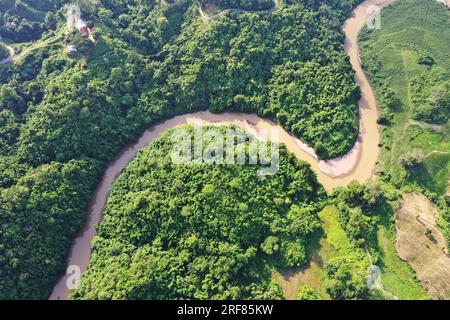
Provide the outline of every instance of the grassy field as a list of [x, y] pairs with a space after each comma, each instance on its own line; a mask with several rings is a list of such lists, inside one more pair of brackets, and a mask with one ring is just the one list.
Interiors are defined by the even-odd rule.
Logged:
[[391, 219], [392, 219], [393, 208], [385, 208], [387, 212], [382, 212], [377, 234], [378, 245], [380, 254], [380, 260], [379, 264], [381, 271], [381, 277], [383, 288], [392, 295], [401, 300], [415, 300], [428, 299], [426, 291], [420, 284], [415, 273], [410, 265], [400, 259], [397, 253], [395, 243], [395, 228]]
[[339, 212], [337, 208], [331, 205], [326, 207], [318, 214], [322, 225], [322, 232], [315, 235], [315, 239], [311, 241], [308, 250], [312, 254], [308, 266], [280, 274], [275, 272], [274, 277], [283, 288], [287, 299], [296, 299], [298, 289], [303, 286], [312, 288], [320, 299], [328, 300], [330, 297], [326, 290], [327, 278], [325, 267], [327, 263], [336, 259], [346, 258], [352, 260], [352, 269], [364, 274], [372, 263], [380, 267], [382, 289], [370, 291], [370, 299], [384, 299], [417, 300], [429, 299], [427, 292], [421, 285], [416, 274], [409, 264], [401, 260], [396, 252], [395, 228], [393, 217], [397, 209], [396, 203], [384, 202], [374, 209], [379, 219], [376, 236], [373, 246], [377, 248], [378, 256], [376, 262], [372, 262], [372, 257], [364, 250], [354, 246], [341, 226], [339, 219]]
[[[425, 289], [420, 284], [412, 268], [398, 257], [395, 246], [395, 230], [390, 219], [392, 211], [391, 207], [385, 208], [386, 212], [380, 209], [381, 219], [378, 229], [378, 244], [380, 255], [380, 260], [376, 264], [381, 268], [381, 282], [384, 290], [384, 294], [372, 291], [374, 299], [428, 299]], [[308, 276], [305, 284], [310, 286], [320, 293], [321, 298], [326, 299], [329, 297], [324, 288], [325, 272], [323, 269], [323, 264], [328, 261], [335, 258], [345, 256], [350, 256], [359, 257], [360, 262], [355, 264], [355, 267], [366, 269], [368, 264], [368, 256], [363, 252], [354, 248], [351, 244], [349, 239], [340, 225], [338, 218], [338, 211], [334, 206], [328, 206], [319, 214], [323, 227], [324, 233], [320, 236], [319, 240], [312, 243], [316, 252], [309, 267], [305, 272]]]
[[[371, 31], [367, 30], [361, 38], [362, 59], [365, 66], [378, 91], [380, 83], [386, 83], [394, 92], [395, 105], [391, 108], [394, 114], [389, 126], [383, 128], [383, 145], [380, 158], [380, 170], [399, 186], [409, 183], [414, 183], [423, 188], [441, 195], [447, 192], [450, 167], [450, 145], [449, 140], [450, 128], [449, 123], [433, 126], [412, 121], [412, 111], [410, 83], [415, 78], [438, 68], [450, 76], [450, 19], [450, 15], [443, 5], [433, 0], [399, 0], [382, 12], [382, 26], [380, 30]], [[423, 164], [408, 172], [400, 165], [398, 159], [404, 154], [413, 149], [421, 149], [427, 156]], [[425, 53], [433, 58], [435, 64], [431, 67], [419, 63], [420, 57]]]
[[323, 267], [326, 262], [336, 257], [344, 255], [350, 251], [351, 247], [349, 239], [342, 228], [340, 226], [338, 219], [338, 212], [336, 208], [331, 206], [325, 208], [319, 213], [319, 217], [322, 223], [323, 233], [319, 235], [316, 240], [312, 242], [311, 252], [314, 252], [310, 266], [303, 272], [306, 274], [304, 285], [307, 285], [315, 289], [321, 299], [331, 299], [325, 289], [325, 279], [326, 275]]
[[327, 262], [336, 258], [347, 257], [352, 260], [353, 266], [360, 270], [366, 270], [368, 266], [368, 257], [362, 250], [356, 249], [351, 245], [350, 240], [340, 225], [338, 218], [338, 211], [336, 207], [332, 206], [326, 206], [319, 214], [323, 229], [321, 233], [316, 234], [308, 249], [312, 254], [310, 262], [306, 267], [296, 270], [292, 270], [283, 276], [276, 274], [275, 279], [281, 284], [288, 299], [296, 299], [296, 295], [298, 288], [306, 285], [314, 290], [320, 299], [329, 300], [330, 296], [326, 291], [326, 273], [323, 267]]
[[[419, 126], [415, 125], [408, 127], [407, 134], [408, 137], [411, 141], [411, 147], [423, 150], [426, 155], [426, 157], [423, 164], [411, 170], [410, 179], [422, 187], [440, 194], [444, 194], [448, 188], [448, 181], [450, 169], [450, 144], [449, 135], [450, 131], [448, 123], [441, 130], [423, 129]], [[421, 133], [416, 136], [416, 132], [421, 132]]]
[[[380, 173], [384, 180], [398, 188], [414, 185], [426, 191], [441, 195], [447, 193], [450, 173], [450, 123], [431, 124], [413, 119], [413, 99], [416, 93], [412, 88], [412, 82], [420, 77], [425, 77], [437, 71], [442, 72], [447, 80], [450, 77], [450, 12], [441, 4], [433, 0], [398, 0], [381, 12], [382, 25], [380, 30], [365, 30], [361, 36], [360, 43], [363, 65], [374, 85], [383, 111], [387, 111], [393, 115], [388, 124], [382, 127], [382, 146], [378, 165]], [[399, 299], [428, 299], [426, 291], [420, 284], [415, 273], [410, 266], [398, 257], [395, 245], [395, 229], [393, 221], [394, 208], [381, 208], [380, 213], [380, 222], [377, 233], [383, 288]], [[425, 157], [422, 164], [407, 170], [399, 162], [399, 157], [414, 149], [420, 149]], [[419, 63], [424, 56], [431, 57], [434, 63], [430, 65]], [[392, 103], [386, 103], [386, 88], [392, 91]]]

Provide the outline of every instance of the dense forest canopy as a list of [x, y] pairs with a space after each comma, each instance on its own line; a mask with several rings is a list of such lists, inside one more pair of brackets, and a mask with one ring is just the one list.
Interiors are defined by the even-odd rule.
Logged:
[[[171, 159], [174, 141], [170, 130], [141, 152], [128, 166], [115, 183], [110, 195], [103, 219], [97, 231], [90, 265], [87, 273], [83, 276], [81, 288], [75, 292], [75, 298], [90, 299], [276, 299], [284, 297], [282, 291], [271, 279], [271, 268], [289, 268], [304, 265], [307, 261], [308, 253], [306, 248], [311, 235], [321, 227], [316, 214], [324, 194], [308, 165], [297, 161], [283, 146], [280, 151], [280, 161], [277, 174], [264, 177], [258, 175], [258, 165], [240, 165], [174, 164]], [[236, 149], [245, 148], [249, 154], [249, 143], [238, 137], [247, 135], [238, 130]], [[203, 151], [212, 146], [206, 135], [208, 127], [203, 127]], [[226, 128], [222, 126], [223, 143], [226, 144]], [[259, 148], [265, 148], [266, 143], [261, 143]], [[248, 135], [248, 140], [257, 139]]]
[[234, 8], [246, 10], [266, 10], [274, 7], [275, 1], [273, 0], [202, 0], [201, 4], [203, 8], [207, 8], [211, 6], [216, 6], [220, 8]]
[[448, 73], [445, 69], [439, 68], [434, 68], [418, 78], [413, 79], [410, 85], [411, 89], [410, 89], [413, 94], [412, 99], [413, 118], [417, 120], [421, 120], [432, 123], [446, 123], [450, 118], [450, 82], [448, 79]]
[[53, 11], [61, 7], [61, 6], [68, 1], [60, 0], [52, 0], [40, 1], [30, 0], [0, 0], [0, 33], [1, 37], [6, 38], [14, 42], [22, 42], [38, 40], [47, 29], [52, 26], [50, 20], [53, 15], [52, 11]]
[[[215, 20], [205, 22], [199, 15], [197, 1], [185, 1], [173, 6], [156, 5], [155, 1], [127, 0], [79, 1], [0, 1], [1, 22], [0, 31], [2, 37], [16, 49], [17, 55], [13, 64], [0, 66], [0, 258], [0, 298], [47, 298], [59, 274], [63, 272], [70, 243], [82, 223], [88, 201], [105, 165], [123, 146], [137, 138], [144, 128], [164, 118], [197, 110], [255, 112], [262, 116], [274, 118], [308, 144], [324, 159], [344, 154], [352, 147], [358, 132], [358, 90], [353, 81], [353, 72], [343, 49], [344, 37], [341, 27], [357, 0], [337, 1], [285, 0], [278, 11], [263, 15], [229, 13]], [[96, 43], [76, 31], [66, 34], [66, 5], [78, 3]], [[79, 49], [75, 54], [67, 55], [69, 44]]]

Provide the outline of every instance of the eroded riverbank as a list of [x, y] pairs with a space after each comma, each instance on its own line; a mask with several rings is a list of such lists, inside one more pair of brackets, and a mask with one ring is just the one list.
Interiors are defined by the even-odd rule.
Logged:
[[[197, 123], [221, 125], [233, 124], [258, 136], [259, 130], [278, 130], [280, 142], [285, 144], [290, 152], [294, 153], [298, 159], [308, 162], [316, 173], [319, 181], [328, 192], [338, 186], [344, 186], [354, 179], [363, 182], [372, 177], [378, 155], [379, 134], [377, 123], [378, 111], [374, 92], [361, 66], [357, 41], [358, 35], [367, 20], [369, 14], [367, 8], [370, 5], [384, 6], [394, 1], [370, 0], [364, 2], [356, 8], [352, 17], [345, 23], [344, 30], [346, 35], [345, 48], [356, 74], [355, 78], [361, 89], [362, 97], [359, 104], [360, 116], [360, 134], [354, 148], [345, 156], [329, 161], [319, 161], [313, 150], [285, 131], [281, 126], [252, 114], [226, 113], [217, 115], [206, 111], [178, 116], [160, 123], [146, 130], [137, 142], [124, 149], [109, 165], [103, 177], [101, 182], [93, 196], [87, 212], [87, 221], [80, 235], [75, 240], [70, 252], [67, 265], [77, 265], [83, 273], [88, 267], [91, 251], [91, 242], [95, 234], [95, 226], [100, 222], [105, 204], [110, 190], [114, 181], [126, 166], [136, 155], [138, 151], [146, 146], [166, 130], [180, 125]], [[68, 277], [67, 275], [59, 279], [49, 299], [67, 299], [69, 292], [66, 284]]]
[[10, 46], [6, 46], [9, 52], [9, 56], [1, 60], [0, 61], [0, 65], [4, 64], [8, 64], [8, 63], [12, 62], [13, 58], [15, 54], [15, 50], [11, 47]]

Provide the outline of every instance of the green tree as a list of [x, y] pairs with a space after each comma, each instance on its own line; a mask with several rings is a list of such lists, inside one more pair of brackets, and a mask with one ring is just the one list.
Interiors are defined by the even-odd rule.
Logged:
[[414, 149], [406, 153], [399, 158], [399, 162], [406, 168], [411, 168], [421, 164], [422, 163], [424, 159], [424, 152], [418, 149]]
[[319, 298], [316, 292], [311, 287], [304, 285], [299, 288], [297, 292], [297, 300], [319, 300]]
[[368, 290], [364, 277], [356, 272], [349, 261], [345, 259], [339, 259], [328, 262], [325, 267], [327, 278], [325, 286], [327, 291], [333, 299], [343, 300], [356, 299], [363, 299], [367, 298]]

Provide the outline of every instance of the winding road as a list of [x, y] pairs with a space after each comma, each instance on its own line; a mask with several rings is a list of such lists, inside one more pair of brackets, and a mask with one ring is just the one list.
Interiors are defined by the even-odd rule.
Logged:
[[[95, 226], [101, 221], [103, 210], [114, 181], [130, 161], [137, 155], [138, 151], [146, 146], [166, 130], [181, 125], [198, 123], [220, 125], [233, 124], [258, 136], [260, 130], [278, 130], [280, 141], [286, 145], [289, 151], [295, 154], [298, 159], [308, 162], [317, 175], [319, 181], [327, 191], [331, 191], [335, 187], [347, 185], [351, 180], [366, 181], [372, 177], [379, 151], [378, 146], [380, 138], [377, 124], [378, 110], [374, 92], [361, 66], [357, 42], [359, 33], [367, 21], [369, 14], [368, 7], [372, 5], [386, 6], [395, 0], [367, 0], [358, 6], [354, 11], [352, 17], [347, 20], [344, 26], [345, 36], [345, 50], [349, 57], [356, 74], [355, 80], [361, 87], [362, 97], [359, 104], [360, 116], [360, 132], [357, 143], [347, 155], [330, 161], [320, 161], [312, 149], [287, 132], [280, 126], [275, 123], [252, 114], [229, 113], [213, 114], [207, 111], [178, 116], [155, 125], [146, 130], [137, 142], [125, 148], [109, 165], [100, 183], [91, 200], [87, 213], [87, 221], [81, 233], [75, 240], [70, 252], [67, 265], [77, 265], [83, 273], [88, 268], [91, 251], [91, 242], [95, 234]], [[69, 275], [64, 275], [56, 285], [49, 299], [67, 299], [69, 292], [66, 285]]]

